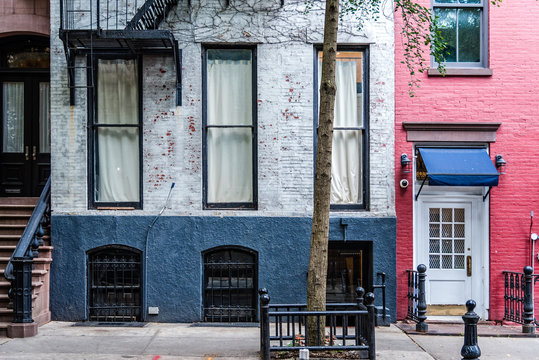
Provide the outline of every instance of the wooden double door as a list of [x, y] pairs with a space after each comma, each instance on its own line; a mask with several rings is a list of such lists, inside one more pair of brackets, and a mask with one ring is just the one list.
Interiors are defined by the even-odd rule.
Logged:
[[39, 196], [50, 174], [50, 88], [49, 75], [41, 73], [22, 73], [0, 74], [0, 151], [0, 196]]

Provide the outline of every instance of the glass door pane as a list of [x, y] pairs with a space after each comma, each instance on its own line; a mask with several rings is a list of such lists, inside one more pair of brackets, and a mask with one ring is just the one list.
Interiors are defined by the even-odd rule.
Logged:
[[2, 111], [3, 127], [3, 152], [14, 153], [22, 153], [24, 146], [24, 82], [5, 82], [3, 85], [3, 93], [2, 98], [3, 107]]
[[39, 85], [39, 149], [40, 153], [50, 153], [50, 82], [40, 82]]

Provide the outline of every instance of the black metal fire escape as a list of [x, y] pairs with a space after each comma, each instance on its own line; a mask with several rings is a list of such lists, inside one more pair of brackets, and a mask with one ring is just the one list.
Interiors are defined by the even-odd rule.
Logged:
[[[178, 0], [61, 0], [60, 5], [61, 20], [59, 35], [64, 44], [68, 74], [68, 85], [70, 89], [70, 104], [74, 106], [75, 98], [75, 88], [94, 88], [94, 68], [93, 59], [96, 54], [124, 53], [136, 55], [143, 54], [168, 54], [173, 56], [176, 72], [177, 105], [181, 105], [181, 52], [171, 30], [160, 30], [159, 26], [172, 8], [178, 4]], [[88, 74], [86, 84], [77, 84], [76, 75], [79, 71], [84, 71]], [[85, 64], [81, 65], [77, 60], [77, 56], [89, 55]]]

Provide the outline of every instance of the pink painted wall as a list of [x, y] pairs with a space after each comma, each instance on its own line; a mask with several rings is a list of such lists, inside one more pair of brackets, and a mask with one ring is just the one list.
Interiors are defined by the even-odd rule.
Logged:
[[0, 37], [23, 34], [46, 35], [50, 35], [50, 4], [49, 0], [0, 0]]
[[[492, 189], [490, 199], [490, 319], [499, 319], [503, 318], [503, 270], [521, 271], [529, 262], [530, 211], [535, 210], [536, 218], [532, 231], [539, 232], [539, 42], [537, 38], [539, 13], [539, 2], [532, 0], [513, 0], [502, 3], [501, 7], [489, 6], [489, 63], [494, 75], [487, 77], [435, 77], [421, 76], [421, 87], [413, 98], [409, 97], [407, 83], [409, 79], [406, 68], [401, 63], [403, 51], [399, 36], [400, 26], [397, 13], [396, 38], [396, 145], [395, 149], [397, 232], [398, 319], [406, 317], [406, 270], [413, 267], [413, 241], [412, 216], [413, 194], [412, 187], [402, 191], [398, 185], [401, 178], [412, 180], [412, 174], [403, 175], [400, 170], [400, 154], [404, 152], [411, 156], [413, 144], [406, 141], [406, 133], [401, 124], [406, 121], [417, 121], [502, 122], [501, 126], [497, 132], [497, 141], [491, 144], [490, 152], [492, 160], [496, 154], [502, 154], [507, 163], [506, 174], [501, 176], [499, 186]], [[539, 272], [539, 262], [535, 259], [536, 273]], [[430, 6], [429, 1], [419, 1], [426, 6]]]

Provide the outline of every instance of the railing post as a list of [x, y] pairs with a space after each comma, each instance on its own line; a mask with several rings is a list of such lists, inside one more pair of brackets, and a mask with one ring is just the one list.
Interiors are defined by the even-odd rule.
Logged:
[[368, 314], [368, 320], [366, 336], [367, 344], [369, 348], [368, 352], [370, 360], [376, 360], [375, 337], [375, 322], [376, 312], [374, 302], [375, 296], [371, 291], [365, 295], [365, 303], [367, 308]]
[[473, 311], [476, 306], [475, 300], [468, 300], [466, 303], [467, 313], [461, 317], [465, 323], [464, 336], [464, 344], [461, 351], [462, 360], [478, 360], [481, 354], [480, 348], [479, 348], [477, 340], [477, 324], [479, 320], [479, 316]]
[[366, 306], [364, 304], [364, 298], [365, 290], [361, 287], [360, 286], [355, 289], [356, 297], [356, 301], [359, 310], [367, 310]]
[[[262, 360], [270, 360], [270, 333], [269, 314], [268, 316], [269, 308], [270, 297], [267, 293], [267, 289], [261, 289], [260, 294], [260, 331], [261, 341], [260, 356]], [[266, 290], [265, 292], [261, 290]]]
[[12, 283], [13, 304], [14, 316], [13, 323], [33, 323], [32, 314], [32, 273], [33, 259], [28, 256], [20, 258], [14, 258], [13, 261], [14, 275], [15, 279]]
[[416, 331], [421, 332], [428, 332], [428, 325], [424, 322], [427, 318], [426, 313], [427, 310], [425, 285], [426, 281], [426, 273], [427, 267], [423, 264], [417, 265], [418, 277], [418, 299], [417, 310], [418, 314], [417, 316], [418, 322], [416, 325]]
[[524, 289], [523, 306], [523, 321], [522, 332], [524, 333], [533, 334], [535, 331], [534, 317], [533, 315], [534, 311], [534, 307], [532, 293], [533, 289], [532, 285], [533, 275], [532, 277], [533, 269], [530, 265], [523, 268], [524, 276], [524, 280], [522, 285]]

